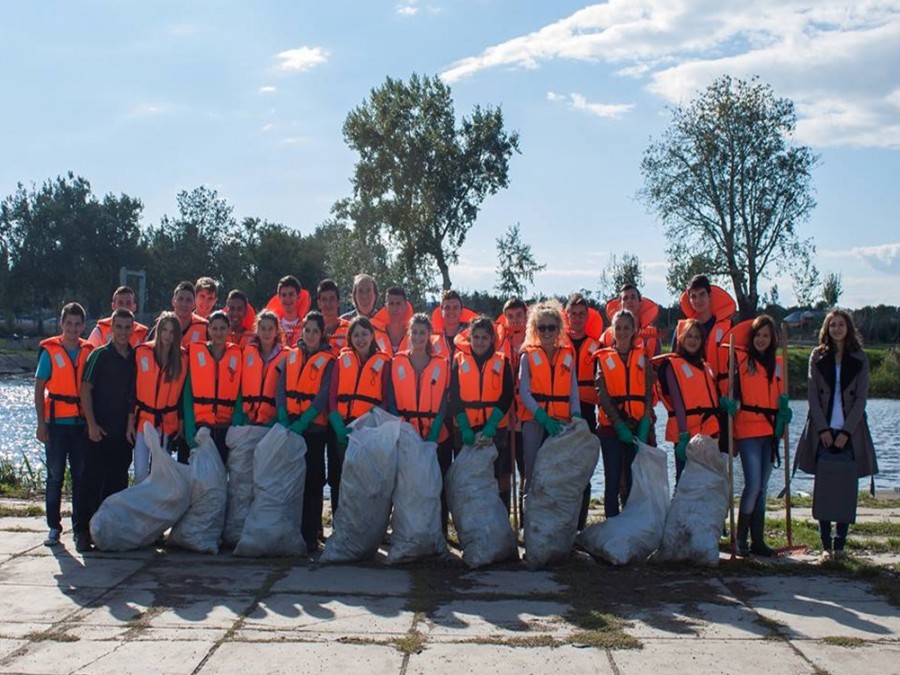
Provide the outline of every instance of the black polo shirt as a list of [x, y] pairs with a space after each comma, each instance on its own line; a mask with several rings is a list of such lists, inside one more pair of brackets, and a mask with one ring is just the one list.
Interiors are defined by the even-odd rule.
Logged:
[[92, 350], [84, 370], [83, 381], [93, 384], [92, 399], [95, 418], [98, 424], [109, 434], [124, 435], [127, 424], [128, 415], [133, 411], [135, 402], [136, 363], [134, 350], [129, 344], [127, 354], [123, 357], [112, 344], [112, 342]]

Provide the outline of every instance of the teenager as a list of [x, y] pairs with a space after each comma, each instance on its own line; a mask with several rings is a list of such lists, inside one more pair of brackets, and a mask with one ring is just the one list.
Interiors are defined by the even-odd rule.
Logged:
[[317, 304], [318, 310], [322, 315], [325, 323], [324, 330], [324, 338], [336, 352], [347, 345], [347, 329], [350, 321], [343, 319], [339, 316], [340, 302], [340, 292], [336, 283], [330, 279], [323, 279], [317, 286]]
[[[171, 451], [178, 449], [179, 444], [172, 442], [178, 439], [183, 439], [182, 396], [188, 369], [188, 355], [180, 340], [180, 322], [173, 312], [163, 312], [158, 319], [154, 328], [155, 338], [135, 348], [136, 377], [135, 390], [135, 407], [128, 424], [128, 438], [134, 445], [134, 476], [136, 484], [142, 482], [150, 474], [150, 455], [145, 434], [145, 423], [150, 421], [162, 448]], [[178, 459], [187, 462], [186, 454]]]
[[341, 318], [349, 321], [358, 316], [360, 316], [371, 319], [375, 314], [378, 295], [378, 287], [374, 278], [370, 275], [361, 273], [354, 277], [351, 295], [351, 299], [353, 303], [354, 309], [342, 315]]
[[280, 371], [286, 352], [283, 346], [279, 320], [276, 314], [270, 310], [262, 310], [256, 317], [256, 323], [253, 341], [243, 348], [243, 360], [241, 374], [242, 424], [270, 426], [275, 423], [277, 416], [276, 394]]
[[[186, 348], [193, 343], [206, 341], [207, 337], [207, 319], [194, 312], [196, 304], [196, 296], [194, 286], [190, 281], [182, 281], [175, 288], [172, 299], [172, 305], [173, 311], [179, 321], [182, 346]], [[150, 334], [151, 340], [156, 334]]]
[[302, 286], [297, 278], [290, 274], [281, 278], [278, 283], [276, 295], [266, 307], [279, 315], [284, 344], [289, 347], [295, 347], [300, 338], [302, 317], [308, 312], [310, 304], [309, 293], [303, 290]]
[[38, 361], [35, 377], [34, 402], [37, 421], [36, 439], [45, 445], [45, 459], [47, 470], [45, 498], [46, 519], [49, 531], [44, 545], [51, 546], [59, 544], [62, 530], [61, 517], [62, 490], [67, 461], [72, 481], [72, 525], [76, 548], [88, 535], [89, 522], [85, 517], [82, 502], [85, 445], [87, 437], [80, 396], [80, 385], [87, 360], [93, 346], [80, 337], [85, 327], [85, 311], [79, 303], [68, 303], [62, 309], [60, 318], [61, 334], [44, 340], [40, 343]]
[[[625, 284], [617, 296], [607, 302], [605, 312], [610, 321], [617, 311], [625, 308], [635, 316], [638, 326], [637, 336], [640, 340], [647, 358], [651, 359], [661, 353], [661, 342], [657, 328], [653, 325], [658, 315], [659, 309], [658, 304], [647, 298], [642, 296], [638, 288], [632, 284]], [[613, 346], [614, 336], [612, 326], [605, 330], [601, 339], [602, 346], [607, 347]]]
[[196, 310], [197, 314], [207, 320], [215, 307], [218, 296], [218, 283], [212, 278], [208, 276], [203, 276], [198, 279], [194, 285], [196, 300]]
[[[410, 348], [408, 334], [410, 323], [414, 312], [411, 304], [404, 289], [398, 286], [392, 286], [385, 291], [385, 305], [371, 318], [377, 332], [376, 339], [381, 350], [393, 355]], [[429, 319], [429, 328], [431, 324]]]
[[675, 351], [679, 337], [683, 332], [682, 327], [687, 320], [694, 319], [698, 322], [702, 333], [703, 358], [714, 374], [720, 394], [727, 393], [727, 359], [723, 357], [718, 347], [732, 326], [732, 317], [737, 310], [735, 300], [723, 289], [717, 286], [713, 286], [706, 275], [695, 275], [690, 281], [688, 287], [682, 294], [680, 301], [682, 311], [687, 318], [679, 321], [673, 338], [672, 351]]
[[[137, 310], [134, 290], [127, 286], [120, 286], [114, 291], [111, 304], [112, 313], [119, 309], [126, 309], [134, 314]], [[113, 334], [111, 317], [106, 317], [99, 320], [89, 336], [88, 341], [93, 347], [98, 347], [111, 341]], [[149, 328], [135, 320], [130, 341], [131, 346], [134, 347], [146, 340]]]
[[[128, 471], [132, 458], [132, 441], [128, 433], [130, 417], [134, 407], [136, 371], [134, 349], [130, 343], [134, 324], [133, 314], [128, 309], [121, 308], [113, 312], [111, 319], [112, 341], [91, 351], [82, 378], [80, 393], [88, 434], [85, 462], [83, 503], [85, 520], [89, 523], [103, 501], [107, 497], [128, 487]], [[82, 552], [91, 550], [90, 533], [76, 540], [76, 550]]]
[[[225, 310], [230, 326], [227, 340], [237, 345], [243, 349], [248, 343], [252, 342], [255, 336], [254, 329], [256, 322], [256, 316], [245, 293], [234, 288], [228, 294], [226, 298]], [[275, 316], [276, 322], [279, 317]]]

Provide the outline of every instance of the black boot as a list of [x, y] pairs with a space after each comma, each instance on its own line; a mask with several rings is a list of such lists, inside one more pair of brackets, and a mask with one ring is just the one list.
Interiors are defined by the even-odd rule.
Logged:
[[766, 545], [764, 540], [765, 524], [765, 509], [756, 509], [750, 516], [750, 529], [751, 541], [750, 552], [755, 555], [762, 557], [771, 557], [776, 554], [770, 547]]
[[751, 514], [746, 514], [739, 511], [737, 525], [737, 535], [736, 539], [737, 555], [740, 557], [749, 557], [750, 553], [750, 549], [748, 543], [748, 535], [749, 531]]

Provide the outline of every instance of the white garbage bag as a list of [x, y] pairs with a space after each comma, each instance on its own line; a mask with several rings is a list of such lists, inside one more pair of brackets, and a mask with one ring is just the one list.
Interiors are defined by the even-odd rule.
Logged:
[[494, 464], [498, 455], [496, 447], [488, 440], [479, 435], [474, 445], [464, 446], [446, 475], [446, 497], [466, 565], [472, 569], [518, 557], [518, 548], [516, 535], [510, 524], [509, 515], [500, 498], [497, 481], [494, 475]]
[[656, 558], [666, 561], [687, 561], [707, 566], [717, 566], [719, 559], [718, 545], [724, 520], [728, 510], [730, 493], [727, 472], [727, 455], [720, 452], [717, 440], [707, 436], [696, 435], [690, 440], [687, 450], [687, 462], [669, 508], [662, 542]]
[[217, 554], [225, 520], [226, 498], [226, 471], [217, 448], [208, 428], [203, 427], [196, 434], [197, 447], [191, 450], [189, 461], [191, 476], [191, 501], [188, 509], [171, 530], [167, 541], [177, 546], [199, 552]]
[[576, 537], [578, 517], [581, 507], [583, 493], [592, 476], [599, 457], [599, 439], [591, 432], [584, 419], [576, 419], [565, 426], [561, 435], [548, 437], [538, 450], [533, 471], [524, 506], [525, 516], [525, 549], [529, 568], [537, 569], [567, 558], [570, 554]]
[[253, 495], [253, 454], [256, 447], [269, 431], [270, 427], [249, 425], [230, 427], [226, 435], [226, 444], [229, 449], [227, 464], [227, 505], [222, 539], [225, 544], [232, 547], [236, 545], [240, 538]]
[[147, 479], [105, 499], [90, 522], [91, 537], [96, 547], [104, 551], [122, 551], [133, 550], [153, 543], [182, 516], [189, 507], [191, 498], [190, 470], [187, 466], [178, 464], [161, 446], [158, 435], [151, 423], [147, 422], [144, 428], [144, 436], [150, 452], [151, 472]]
[[636, 457], [632, 465], [632, 486], [626, 506], [619, 515], [585, 528], [579, 538], [580, 543], [592, 555], [616, 565], [645, 561], [658, 547], [662, 539], [670, 500], [666, 453], [658, 448], [639, 443]]
[[253, 473], [254, 481], [253, 497], [239, 541], [234, 551], [234, 555], [245, 557], [280, 556], [306, 556], [307, 550], [301, 532], [301, 524], [306, 467], [305, 460], [306, 444], [302, 436], [289, 431], [283, 426], [275, 424], [258, 445], [254, 453]]
[[389, 563], [398, 563], [447, 553], [446, 541], [442, 530], [441, 509], [442, 476], [437, 457], [437, 445], [433, 442], [425, 442], [410, 424], [402, 421], [399, 435], [398, 448], [397, 474], [392, 496], [393, 507], [391, 543], [388, 555]]
[[372, 559], [376, 554], [386, 532], [391, 512], [391, 500], [397, 472], [397, 449], [401, 420], [377, 407], [352, 423], [348, 447], [345, 454], [340, 487], [340, 504], [334, 518], [333, 533], [327, 542], [321, 558], [321, 562], [348, 562]]

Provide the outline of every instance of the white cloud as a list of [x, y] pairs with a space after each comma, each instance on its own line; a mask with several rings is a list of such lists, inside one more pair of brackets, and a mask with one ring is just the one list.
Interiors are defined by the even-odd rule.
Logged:
[[416, 16], [423, 9], [432, 14], [438, 14], [442, 11], [440, 6], [434, 5], [423, 5], [420, 0], [405, 0], [405, 1], [397, 5], [396, 11], [397, 15], [406, 18]]
[[887, 243], [878, 245], [852, 248], [849, 253], [855, 256], [868, 264], [872, 267], [883, 272], [894, 273], [900, 272], [900, 243]]
[[406, 3], [408, 4], [398, 6], [396, 11], [398, 15], [405, 17], [410, 17], [415, 15], [419, 12], [419, 8], [412, 2]]
[[165, 103], [158, 103], [145, 102], [137, 105], [126, 113], [126, 117], [137, 118], [143, 118], [159, 116], [172, 112], [175, 108], [171, 104]]
[[301, 136], [299, 137], [288, 137], [281, 139], [281, 144], [289, 146], [305, 146], [311, 144], [311, 139], [308, 137]]
[[271, 123], [267, 123], [261, 127], [261, 132], [266, 132], [271, 131], [274, 127], [275, 126]]
[[283, 51], [275, 55], [279, 61], [278, 70], [289, 72], [301, 72], [312, 68], [326, 62], [329, 53], [321, 47], [314, 47], [302, 46], [297, 48]]
[[675, 104], [684, 102], [722, 73], [744, 78], [757, 74], [779, 94], [795, 100], [799, 118], [797, 134], [800, 141], [817, 145], [900, 147], [900, 2], [894, 0], [759, 0], [741, 5], [710, 0], [675, 2], [668, 0], [611, 0], [602, 4], [594, 4], [535, 31], [486, 48], [481, 53], [455, 62], [441, 74], [447, 82], [456, 82], [491, 67], [534, 69], [549, 61], [568, 60], [612, 65], [614, 74], [646, 82], [649, 91]]
[[547, 93], [547, 100], [553, 102], [559, 102], [568, 101], [570, 108], [577, 110], [586, 112], [604, 118], [618, 118], [633, 109], [633, 104], [617, 104], [595, 103], [587, 101], [586, 97], [578, 93], [572, 93], [567, 96], [556, 93], [551, 91]]
[[267, 85], [266, 86], [262, 86], [258, 88], [257, 92], [261, 94], [269, 94], [274, 93], [278, 90], [275, 86]]

